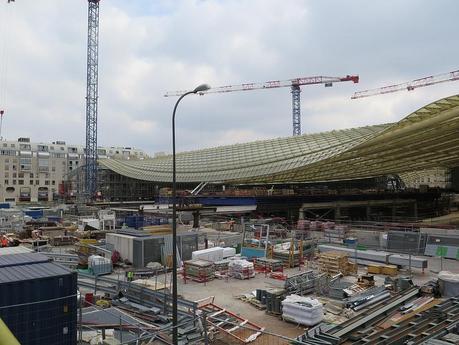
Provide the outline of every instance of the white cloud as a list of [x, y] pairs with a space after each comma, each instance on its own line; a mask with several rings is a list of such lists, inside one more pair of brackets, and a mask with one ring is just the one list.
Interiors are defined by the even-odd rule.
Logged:
[[[457, 83], [448, 83], [419, 90], [358, 100], [349, 100], [352, 92], [457, 69], [454, 58], [459, 52], [456, 42], [455, 0], [446, 0], [440, 3], [428, 1], [348, 1], [330, 0], [318, 2], [263, 0], [244, 1], [194, 0], [167, 1], [135, 0], [137, 1], [114, 0], [101, 2], [100, 63], [99, 144], [104, 145], [120, 145], [141, 147], [149, 152], [170, 151], [170, 118], [175, 99], [162, 97], [166, 91], [193, 87], [205, 81], [215, 86], [315, 75], [330, 75], [361, 74], [361, 84], [336, 83], [331, 90], [313, 86], [302, 88], [302, 127], [305, 132], [312, 132], [395, 121], [431, 101], [457, 92]], [[10, 139], [26, 135], [39, 142], [61, 139], [74, 143], [84, 144], [86, 56], [87, 3], [79, 1], [46, 0], [19, 0], [12, 4], [0, 3], [0, 21], [10, 24], [10, 44], [7, 53], [9, 82], [3, 135]], [[289, 88], [281, 89], [209, 95], [184, 99], [177, 113], [178, 148], [182, 150], [287, 135], [291, 134], [291, 97]], [[5, 20], [6, 6], [14, 6], [14, 15]], [[5, 40], [5, 32], [0, 24], [0, 48]], [[4, 86], [0, 69], [0, 96]]]

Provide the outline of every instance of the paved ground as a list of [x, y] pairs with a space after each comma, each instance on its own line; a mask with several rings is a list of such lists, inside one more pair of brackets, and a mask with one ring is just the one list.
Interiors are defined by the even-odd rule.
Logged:
[[[269, 315], [253, 306], [234, 297], [239, 295], [249, 293], [259, 288], [282, 287], [284, 282], [267, 277], [262, 273], [258, 273], [254, 278], [246, 280], [241, 280], [230, 278], [227, 280], [221, 280], [217, 279], [206, 283], [199, 283], [187, 280], [185, 285], [183, 279], [179, 279], [179, 293], [189, 300], [199, 300], [211, 296], [215, 296], [214, 303], [233, 312], [238, 315], [275, 333], [290, 337], [295, 337], [305, 332], [304, 328], [290, 323], [283, 322], [277, 317]], [[298, 273], [298, 268], [286, 271], [291, 274]]]

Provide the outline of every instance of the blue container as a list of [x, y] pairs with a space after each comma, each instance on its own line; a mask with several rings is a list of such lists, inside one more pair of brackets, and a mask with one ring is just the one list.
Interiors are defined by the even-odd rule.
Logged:
[[0, 203], [0, 209], [9, 209], [11, 207], [9, 203]]
[[35, 253], [13, 254], [0, 257], [0, 317], [22, 345], [77, 345], [77, 274], [61, 266], [49, 261], [48, 257]]
[[38, 219], [43, 218], [44, 213], [43, 210], [24, 210], [25, 215], [32, 217], [34, 219]]
[[144, 226], [144, 217], [142, 216], [128, 216], [126, 217], [125, 218], [125, 224], [129, 227], [133, 228], [138, 229]]
[[244, 256], [248, 258], [249, 260], [254, 258], [265, 257], [265, 250], [266, 249], [262, 248], [242, 247], [241, 252], [241, 256]]

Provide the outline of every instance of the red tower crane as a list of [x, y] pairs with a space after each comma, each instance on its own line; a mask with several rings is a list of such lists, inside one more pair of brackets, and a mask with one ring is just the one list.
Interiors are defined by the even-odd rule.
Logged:
[[[304, 85], [325, 84], [326, 87], [330, 87], [335, 82], [339, 82], [352, 81], [354, 84], [359, 82], [359, 75], [348, 75], [344, 77], [336, 77], [318, 76], [297, 78], [288, 80], [277, 80], [260, 83], [248, 83], [237, 85], [230, 85], [213, 88], [208, 91], [200, 93], [202, 94], [200, 95], [212, 93], [222, 93], [238, 91], [245, 91], [267, 89], [286, 87], [290, 87], [292, 95], [292, 107], [293, 129], [293, 135], [301, 135], [301, 118], [300, 95], [301, 90], [300, 86]], [[167, 92], [164, 97], [179, 96], [187, 92], [186, 89], [182, 91], [177, 91]]]
[[459, 80], [459, 70], [451, 72], [430, 76], [399, 84], [391, 85], [379, 88], [355, 92], [351, 99], [355, 99], [367, 97], [384, 94], [407, 90], [407, 91], [411, 91], [417, 88], [424, 87], [437, 84], [446, 82]]

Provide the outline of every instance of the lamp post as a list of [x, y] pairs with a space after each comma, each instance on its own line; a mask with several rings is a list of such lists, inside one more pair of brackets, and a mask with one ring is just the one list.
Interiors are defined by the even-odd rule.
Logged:
[[178, 318], [177, 301], [178, 297], [177, 290], [177, 235], [176, 212], [176, 153], [175, 130], [175, 116], [178, 105], [184, 97], [190, 94], [195, 94], [209, 90], [210, 86], [206, 84], [201, 84], [192, 91], [187, 92], [180, 96], [175, 105], [173, 110], [172, 121], [172, 149], [173, 147], [172, 158], [173, 167], [172, 176], [172, 200], [173, 204], [172, 223], [172, 269], [173, 297], [172, 295], [173, 303], [172, 313], [173, 321], [173, 344], [178, 345]]

